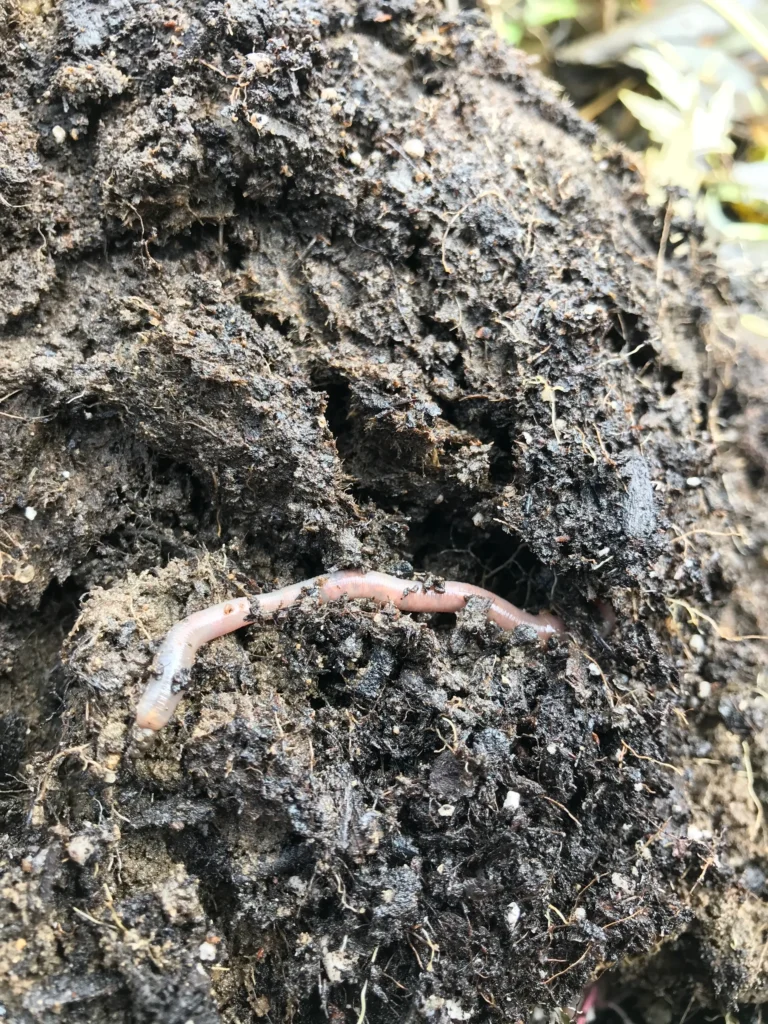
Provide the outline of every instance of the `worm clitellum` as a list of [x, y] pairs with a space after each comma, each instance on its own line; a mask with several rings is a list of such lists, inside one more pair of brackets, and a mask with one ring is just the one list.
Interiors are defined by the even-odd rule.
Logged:
[[151, 670], [151, 678], [138, 705], [136, 723], [141, 728], [159, 730], [169, 722], [185, 690], [196, 654], [201, 645], [251, 623], [260, 615], [272, 615], [295, 604], [305, 592], [314, 591], [322, 604], [344, 599], [369, 599], [381, 605], [392, 605], [403, 612], [422, 613], [459, 612], [471, 597], [478, 597], [488, 601], [487, 618], [503, 629], [512, 630], [521, 625], [532, 626], [543, 643], [549, 636], [564, 630], [560, 619], [548, 613], [530, 614], [483, 588], [459, 582], [446, 581], [433, 588], [420, 582], [402, 579], [376, 571], [345, 570], [293, 584], [266, 594], [229, 600], [194, 613], [174, 625], [161, 644]]

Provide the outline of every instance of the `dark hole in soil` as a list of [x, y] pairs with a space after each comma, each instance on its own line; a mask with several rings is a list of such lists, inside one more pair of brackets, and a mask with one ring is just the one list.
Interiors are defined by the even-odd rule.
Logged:
[[330, 704], [336, 707], [350, 707], [353, 702], [352, 696], [348, 690], [346, 681], [338, 672], [328, 672], [320, 675], [317, 685], [318, 694], [326, 698], [320, 705]]
[[241, 306], [250, 314], [261, 329], [269, 327], [284, 336], [289, 336], [292, 326], [290, 322], [279, 319], [276, 315], [260, 310], [260, 305], [259, 300], [248, 296], [243, 296], [241, 299]]
[[640, 343], [632, 349], [629, 355], [629, 361], [632, 366], [638, 369], [642, 369], [644, 367], [656, 357], [656, 351], [650, 343]]
[[[647, 332], [638, 326], [640, 318], [635, 314], [625, 311], [615, 311], [613, 325], [605, 338], [615, 353], [619, 353], [623, 351], [628, 352], [647, 342]], [[648, 360], [647, 355], [640, 363], [634, 362], [635, 366], [644, 365]]]
[[[460, 579], [482, 586], [522, 607], [535, 610], [539, 602], [543, 605], [548, 604], [548, 591], [551, 584], [551, 575], [519, 540], [499, 529], [479, 530], [468, 523], [461, 525], [458, 516], [447, 516], [438, 506], [422, 524], [414, 525], [410, 539], [413, 546], [413, 564], [418, 571], [432, 571], [450, 578]], [[452, 524], [450, 528], [445, 527], [448, 521]]]
[[683, 377], [683, 372], [676, 369], [668, 364], [663, 364], [658, 367], [658, 372], [662, 383], [663, 393], [668, 396], [673, 395], [676, 389], [676, 386]]
[[718, 416], [722, 419], [728, 419], [738, 414], [743, 411], [743, 406], [740, 397], [735, 389], [729, 388], [724, 391], [720, 399], [718, 410]]
[[765, 481], [766, 475], [765, 467], [754, 460], [750, 459], [747, 464], [747, 476], [751, 484], [755, 488], [761, 488]]

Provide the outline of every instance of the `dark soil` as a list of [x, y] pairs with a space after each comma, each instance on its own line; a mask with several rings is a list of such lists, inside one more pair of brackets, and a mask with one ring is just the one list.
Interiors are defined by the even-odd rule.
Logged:
[[[94, 0], [0, 0], [0, 322], [0, 1013], [13, 1022], [398, 1022], [515, 1021], [576, 1004], [589, 981], [614, 967], [600, 989], [657, 1024], [766, 999], [767, 849], [758, 810], [767, 794], [765, 643], [720, 638], [766, 633], [766, 366], [714, 310], [714, 282], [693, 225], [672, 222], [663, 253], [664, 213], [649, 212], [632, 159], [585, 123], [472, 12], [453, 18], [428, 3]], [[273, 625], [247, 630], [204, 649], [177, 719], [150, 743], [133, 731], [133, 712], [158, 640], [178, 617], [212, 602], [352, 565], [481, 583], [531, 609], [554, 608], [570, 630], [543, 651], [524, 634], [502, 635], [473, 603], [459, 617], [414, 617], [352, 604], [319, 609], [310, 599]], [[603, 637], [607, 601], [618, 625]]]

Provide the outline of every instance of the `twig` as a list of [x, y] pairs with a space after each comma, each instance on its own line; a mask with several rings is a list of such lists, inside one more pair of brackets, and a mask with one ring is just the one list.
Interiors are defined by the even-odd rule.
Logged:
[[640, 907], [630, 915], [618, 920], [600, 926], [603, 931], [607, 930], [633, 919], [639, 915], [646, 913], [646, 908]]
[[367, 1002], [367, 991], [368, 979], [366, 979], [362, 987], [360, 994], [360, 1003], [361, 1005], [360, 1012], [357, 1019], [357, 1024], [364, 1024], [366, 1014]]
[[664, 269], [666, 248], [669, 238], [672, 215], [672, 198], [668, 196], [657, 261], [656, 274], [656, 282], [658, 286], [661, 282]]
[[647, 761], [655, 764], [661, 766], [668, 768], [680, 776], [684, 776], [684, 770], [669, 763], [658, 760], [649, 756], [639, 754], [628, 744], [622, 740], [622, 744], [623, 748], [631, 753], [635, 757], [641, 760]]
[[539, 794], [541, 798], [557, 807], [565, 813], [580, 829], [583, 828], [581, 823], [563, 804], [554, 799], [543, 794]]
[[669, 605], [682, 607], [689, 613], [691, 625], [698, 626], [697, 619], [701, 619], [709, 624], [721, 639], [728, 642], [741, 642], [749, 640], [768, 640], [768, 635], [759, 634], [737, 635], [731, 635], [723, 631], [713, 618], [698, 610], [682, 599], [675, 599], [669, 598]]
[[736, 0], [705, 0], [718, 14], [744, 36], [748, 43], [761, 55], [764, 60], [768, 61], [768, 31], [754, 15]]
[[543, 981], [543, 985], [548, 985], [557, 978], [571, 971], [583, 961], [592, 949], [592, 943], [590, 943], [580, 958], [566, 968], [556, 974], [551, 976]]
[[763, 807], [754, 787], [754, 775], [752, 767], [748, 742], [744, 739], [742, 746], [744, 762], [747, 779], [748, 793], [755, 809], [755, 820], [750, 835], [751, 840], [755, 840], [765, 823]]
[[100, 921], [86, 912], [78, 908], [73, 906], [72, 909], [74, 913], [93, 924], [97, 925], [98, 927], [117, 930], [116, 926], [106, 922]]

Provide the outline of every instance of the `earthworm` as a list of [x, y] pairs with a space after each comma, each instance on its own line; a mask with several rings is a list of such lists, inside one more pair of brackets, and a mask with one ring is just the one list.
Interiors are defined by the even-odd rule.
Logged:
[[293, 605], [306, 593], [316, 594], [322, 604], [344, 599], [370, 599], [381, 605], [392, 605], [403, 612], [422, 613], [459, 612], [471, 597], [478, 597], [488, 601], [487, 618], [505, 630], [512, 630], [521, 625], [528, 625], [536, 631], [541, 642], [564, 628], [560, 619], [548, 613], [530, 614], [483, 588], [460, 582], [446, 581], [433, 586], [375, 571], [344, 570], [328, 575], [322, 575], [261, 595], [228, 600], [192, 614], [175, 624], [168, 633], [159, 648], [150, 671], [150, 680], [138, 705], [136, 723], [138, 727], [155, 731], [165, 726], [173, 715], [187, 686], [196, 654], [201, 645], [253, 622], [261, 615], [272, 615]]

